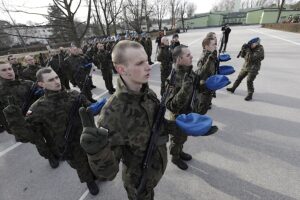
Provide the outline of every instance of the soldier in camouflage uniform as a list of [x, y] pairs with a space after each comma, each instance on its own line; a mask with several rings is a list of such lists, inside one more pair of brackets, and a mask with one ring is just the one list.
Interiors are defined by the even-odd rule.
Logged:
[[163, 126], [157, 142], [157, 147], [154, 152], [151, 163], [148, 169], [148, 174], [145, 187], [137, 199], [136, 195], [137, 189], [142, 172], [142, 163], [150, 137], [152, 125], [159, 105], [159, 101], [153, 91], [147, 85], [151, 69], [148, 63], [147, 55], [142, 46], [136, 42], [123, 40], [119, 42], [115, 47], [112, 54], [112, 58], [115, 66], [120, 76], [118, 80], [117, 90], [110, 98], [102, 109], [97, 123], [100, 128], [96, 128], [93, 119], [85, 109], [81, 109], [80, 112], [84, 128], [81, 138], [81, 144], [87, 153], [90, 165], [95, 175], [101, 178], [105, 178], [111, 180], [116, 176], [119, 170], [119, 162], [122, 161], [122, 177], [124, 185], [130, 200], [154, 200], [154, 189], [163, 175], [166, 168], [167, 160], [167, 153], [166, 144], [168, 140], [168, 135], [164, 135]]
[[[188, 114], [192, 112], [199, 113], [199, 107], [200, 93], [204, 90], [205, 86], [202, 80], [203, 78], [201, 74], [197, 75], [193, 70], [192, 61], [193, 57], [189, 49], [185, 45], [180, 45], [174, 49], [173, 53], [173, 57], [175, 65], [176, 75], [176, 82], [175, 86], [171, 86], [171, 93], [167, 100], [167, 108], [171, 111], [170, 116], [168, 116], [169, 123], [168, 129], [171, 135], [170, 153], [172, 156], [172, 161], [179, 169], [186, 170], [189, 166], [184, 162], [192, 159], [192, 157], [190, 154], [183, 152], [183, 146], [187, 139], [187, 135], [180, 129], [176, 126], [175, 121], [176, 117], [181, 114]], [[209, 67], [206, 64], [203, 73], [207, 73], [209, 71]], [[217, 127], [214, 126], [211, 130], [213, 132], [217, 130]], [[200, 80], [197, 84], [193, 84], [196, 80]], [[198, 79], [195, 77], [200, 75], [201, 77]]]
[[[196, 73], [199, 74], [205, 69], [209, 69], [201, 76], [202, 83], [204, 83], [207, 79], [208, 78], [216, 73], [217, 52], [216, 51], [217, 46], [216, 42], [214, 38], [205, 38], [202, 43], [203, 49], [202, 55], [197, 64], [198, 69], [197, 69]], [[201, 92], [199, 108], [199, 114], [206, 114], [209, 108], [210, 109], [211, 107], [211, 103], [213, 95], [213, 92], [207, 89], [205, 89], [205, 90]]]
[[[20, 80], [15, 78], [15, 74], [13, 69], [12, 69], [11, 65], [7, 64], [0, 64], [0, 118], [0, 127], [2, 131], [1, 132], [5, 130], [9, 133], [12, 134], [8, 127], [5, 117], [2, 111], [8, 104], [8, 97], [12, 97], [17, 105], [21, 108], [25, 100], [28, 93], [29, 93], [33, 83], [32, 81], [24, 80]], [[27, 140], [21, 135], [15, 135], [17, 141], [27, 142]]]
[[161, 40], [161, 45], [159, 54], [157, 58], [157, 60], [161, 62], [161, 96], [164, 94], [166, 86], [166, 81], [171, 72], [172, 68], [172, 54], [169, 45], [169, 41], [167, 37], [163, 37]]
[[30, 80], [34, 82], [36, 81], [36, 73], [40, 68], [41, 70], [41, 67], [37, 65], [36, 66], [35, 59], [34, 60], [33, 56], [28, 55], [26, 56], [25, 57], [25, 61], [27, 64], [26, 68], [21, 72], [21, 77], [25, 80]]
[[64, 61], [64, 66], [67, 72], [67, 75], [70, 81], [73, 85], [77, 85], [83, 93], [87, 98], [87, 99], [93, 103], [97, 101], [92, 98], [90, 79], [89, 81], [90, 68], [85, 68], [84, 65], [84, 59], [83, 57], [79, 55], [79, 51], [77, 47], [71, 47], [70, 50], [71, 55], [67, 57]]
[[115, 91], [112, 81], [113, 78], [112, 73], [112, 69], [111, 54], [107, 51], [104, 49], [104, 45], [102, 43], [98, 43], [97, 45], [97, 49], [98, 49], [97, 53], [94, 57], [94, 59], [98, 69], [101, 69], [102, 74], [105, 85], [110, 94], [113, 94]]
[[146, 39], [145, 46], [145, 50], [147, 54], [148, 58], [148, 62], [151, 66], [153, 63], [151, 60], [152, 50], [152, 41], [150, 35], [148, 35]]
[[23, 68], [21, 64], [22, 63], [18, 63], [16, 57], [12, 56], [14, 55], [9, 55], [8, 58], [8, 60], [12, 67], [14, 71], [16, 79], [21, 78], [20, 76], [23, 69]]
[[264, 49], [262, 45], [260, 43], [260, 39], [258, 38], [254, 38], [248, 42], [248, 45], [243, 45], [244, 48], [242, 48], [241, 53], [241, 57], [245, 59], [245, 62], [238, 76], [238, 77], [231, 88], [226, 89], [232, 93], [234, 93], [235, 90], [239, 85], [244, 78], [247, 77], [247, 86], [248, 94], [245, 98], [246, 102], [252, 100], [252, 97], [254, 92], [254, 88], [253, 83], [260, 69], [261, 63], [261, 62], [264, 58]]
[[[10, 105], [3, 110], [10, 129], [15, 134], [20, 134], [24, 133], [29, 140], [35, 140], [36, 147], [41, 156], [49, 160], [50, 166], [55, 169], [59, 164], [59, 158], [61, 158], [62, 154], [72, 168], [76, 170], [81, 182], [86, 182], [89, 190], [95, 196], [99, 191], [97, 186], [94, 180], [94, 176], [89, 166], [86, 154], [81, 147], [79, 142], [82, 128], [78, 111], [74, 119], [71, 135], [72, 140], [69, 144], [69, 148], [67, 152], [64, 152], [66, 143], [65, 136], [65, 132], [69, 122], [71, 109], [79, 109], [74, 107], [74, 103], [78, 98], [79, 93], [77, 91], [67, 92], [61, 85], [58, 75], [50, 68], [43, 68], [37, 72], [37, 80], [39, 85], [45, 89], [45, 95], [32, 104], [25, 118], [22, 115], [18, 106]], [[88, 106], [90, 103], [83, 97], [79, 103], [81, 106]]]

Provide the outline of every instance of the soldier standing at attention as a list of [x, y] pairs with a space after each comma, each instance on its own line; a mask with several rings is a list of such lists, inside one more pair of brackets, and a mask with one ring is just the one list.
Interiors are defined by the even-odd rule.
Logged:
[[154, 188], [162, 177], [166, 168], [167, 160], [167, 153], [166, 144], [168, 140], [168, 135], [164, 135], [165, 132], [161, 128], [152, 159], [151, 164], [149, 165], [145, 188], [137, 198], [136, 194], [142, 172], [142, 164], [150, 137], [152, 128], [159, 105], [159, 101], [154, 93], [148, 86], [148, 80], [150, 75], [151, 67], [148, 63], [148, 57], [142, 45], [136, 42], [123, 40], [117, 43], [112, 53], [112, 58], [114, 65], [120, 76], [118, 79], [117, 90], [103, 107], [97, 122], [98, 128], [94, 124], [93, 118], [88, 110], [80, 109], [81, 116], [84, 128], [81, 137], [81, 145], [87, 153], [91, 168], [97, 177], [111, 180], [115, 178], [119, 170], [119, 162], [122, 161], [122, 175], [123, 183], [128, 195], [128, 199], [133, 200], [154, 200]]
[[[26, 133], [27, 138], [41, 141], [36, 144], [37, 149], [41, 156], [49, 160], [49, 163], [52, 168], [57, 168], [59, 165], [59, 158], [63, 158], [66, 159], [70, 166], [76, 170], [81, 182], [86, 182], [89, 190], [91, 194], [95, 195], [100, 191], [94, 180], [94, 176], [89, 166], [86, 154], [80, 146], [80, 137], [82, 130], [82, 128], [78, 111], [79, 107], [73, 106], [77, 104], [84, 106], [88, 106], [90, 103], [84, 97], [78, 98], [80, 94], [76, 91], [68, 92], [62, 87], [58, 75], [50, 68], [42, 68], [37, 73], [37, 80], [39, 85], [45, 89], [45, 95], [32, 104], [25, 118], [23, 116], [19, 107], [12, 105], [7, 106], [3, 111], [7, 120], [9, 127], [14, 134], [19, 135], [22, 133]], [[74, 109], [74, 116], [73, 126], [70, 133], [69, 149], [65, 152], [65, 148], [67, 143], [65, 137], [66, 130], [70, 122], [71, 111]], [[80, 102], [73, 103], [79, 100]]]
[[157, 58], [157, 60], [161, 62], [161, 93], [160, 91], [161, 96], [164, 94], [166, 86], [166, 81], [170, 74], [172, 69], [172, 53], [169, 46], [169, 41], [167, 37], [163, 37], [161, 40], [161, 46], [159, 54]]
[[[199, 74], [204, 70], [206, 71], [201, 78], [203, 85], [207, 78], [208, 78], [216, 73], [216, 68], [217, 54], [216, 50], [217, 46], [216, 41], [214, 38], [205, 38], [202, 43], [203, 51], [201, 56], [197, 64], [198, 70], [197, 68], [197, 73]], [[203, 115], [207, 113], [208, 109], [212, 108], [211, 107], [211, 103], [213, 95], [214, 92], [211, 91], [207, 89], [204, 89], [201, 93], [199, 109], [199, 114]]]
[[235, 90], [239, 85], [243, 79], [247, 76], [247, 86], [248, 94], [245, 98], [246, 102], [252, 100], [254, 89], [253, 83], [256, 77], [257, 76], [261, 66], [261, 62], [264, 58], [264, 49], [262, 45], [260, 43], [260, 38], [257, 37], [252, 39], [246, 44], [244, 44], [242, 49], [241, 50], [241, 57], [245, 59], [245, 62], [238, 76], [238, 77], [231, 88], [227, 88], [228, 92], [234, 93]]
[[98, 68], [101, 70], [104, 82], [106, 87], [109, 92], [109, 94], [113, 94], [115, 91], [115, 87], [114, 89], [113, 84], [112, 80], [113, 80], [112, 70], [111, 55], [109, 52], [104, 49], [104, 45], [102, 43], [98, 43], [97, 46], [98, 51], [94, 57], [95, 63], [97, 64], [97, 68]]
[[41, 70], [41, 67], [37, 65], [36, 66], [35, 60], [32, 55], [28, 55], [26, 56], [25, 57], [25, 61], [27, 64], [26, 68], [22, 70], [21, 77], [25, 80], [30, 80], [34, 82], [36, 81], [36, 73], [40, 68]]
[[145, 50], [147, 54], [148, 58], [148, 62], [151, 66], [153, 63], [151, 60], [152, 50], [152, 42], [151, 37], [148, 33], [145, 44]]

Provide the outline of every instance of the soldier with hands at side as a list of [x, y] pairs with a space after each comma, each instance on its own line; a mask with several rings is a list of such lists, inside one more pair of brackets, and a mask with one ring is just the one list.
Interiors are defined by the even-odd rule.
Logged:
[[142, 45], [136, 42], [123, 40], [117, 43], [113, 50], [112, 55], [113, 62], [116, 69], [120, 75], [118, 79], [117, 90], [103, 107], [98, 119], [96, 128], [91, 114], [88, 109], [81, 108], [80, 112], [84, 128], [81, 137], [81, 145], [87, 153], [91, 168], [97, 177], [110, 180], [114, 179], [119, 170], [119, 164], [122, 160], [122, 180], [128, 196], [130, 200], [154, 200], [154, 188], [158, 183], [162, 177], [166, 168], [167, 160], [167, 153], [166, 144], [168, 140], [168, 135], [164, 132], [162, 127], [156, 144], [157, 146], [153, 154], [151, 163], [149, 166], [145, 189], [137, 196], [137, 190], [142, 172], [142, 164], [150, 137], [151, 130], [159, 104], [159, 101], [154, 93], [148, 86], [148, 80], [150, 75], [151, 67], [148, 62], [148, 57]]

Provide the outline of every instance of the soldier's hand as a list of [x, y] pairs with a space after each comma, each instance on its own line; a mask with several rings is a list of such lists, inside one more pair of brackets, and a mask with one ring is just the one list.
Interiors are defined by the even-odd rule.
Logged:
[[193, 88], [193, 78], [187, 73], [185, 73], [184, 76], [182, 84], [182, 87], [185, 89]]
[[22, 112], [19, 106], [17, 105], [16, 104], [15, 99], [11, 96], [10, 96], [7, 98], [9, 105], [3, 109], [3, 112], [5, 116], [9, 117], [13, 115], [22, 115]]
[[80, 142], [81, 145], [84, 150], [89, 154], [94, 154], [99, 152], [100, 151], [107, 145], [108, 141], [108, 130], [103, 128], [102, 127], [98, 128], [95, 126], [94, 117], [92, 113], [89, 108], [85, 108], [81, 107], [79, 111], [80, 116], [83, 127], [83, 131], [81, 135]]

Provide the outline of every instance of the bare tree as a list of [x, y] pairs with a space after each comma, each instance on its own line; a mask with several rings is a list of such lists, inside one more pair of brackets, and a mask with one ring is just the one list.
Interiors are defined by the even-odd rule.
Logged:
[[179, 14], [182, 25], [182, 29], [185, 30], [184, 18], [186, 14], [187, 6], [188, 2], [185, 0], [184, 0], [180, 3], [179, 8]]
[[278, 10], [279, 8], [278, 12], [278, 16], [276, 22], [277, 23], [278, 23], [280, 18], [283, 7], [285, 3], [285, 0], [278, 0]]
[[141, 33], [142, 32], [142, 28], [143, 16], [144, 0], [127, 0], [127, 1], [123, 8], [124, 14], [123, 18], [128, 27], [130, 27], [136, 31], [137, 33]]
[[189, 18], [193, 16], [195, 12], [196, 8], [197, 10], [197, 5], [193, 3], [189, 2], [187, 5], [186, 11], [187, 13], [187, 17]]
[[[83, 28], [82, 34], [81, 32], [79, 35], [77, 27], [80, 25], [80, 26], [84, 23], [76, 23], [75, 19], [75, 15], [77, 12], [81, 4], [82, 0], [79, 0], [78, 4], [76, 5], [73, 4], [73, 0], [53, 0], [53, 2], [60, 10], [66, 18], [68, 24], [70, 28], [70, 35], [73, 41], [79, 46], [86, 33], [88, 29], [90, 24], [91, 12], [91, 0], [88, 0], [88, 10], [87, 19]], [[74, 11], [72, 11], [72, 7], [74, 6], [76, 7]]]
[[176, 17], [178, 13], [179, 8], [180, 0], [170, 0], [170, 4], [171, 20], [171, 28], [172, 30], [175, 26], [176, 22]]
[[154, 3], [154, 14], [156, 18], [158, 27], [159, 30], [163, 29], [162, 28], [162, 21], [166, 14], [168, 2], [170, 0], [155, 0]]
[[235, 3], [235, 0], [221, 0], [219, 3], [214, 5], [212, 9], [212, 11], [233, 11]]

